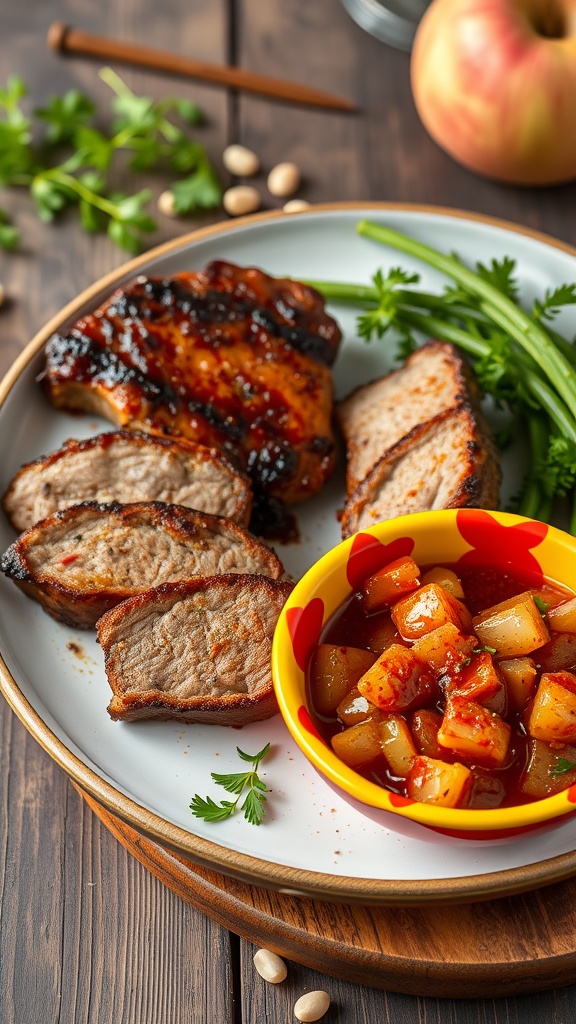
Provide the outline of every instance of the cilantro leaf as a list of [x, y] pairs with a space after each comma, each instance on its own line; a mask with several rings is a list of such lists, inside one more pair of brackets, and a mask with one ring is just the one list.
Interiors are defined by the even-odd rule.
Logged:
[[475, 265], [479, 277], [492, 285], [514, 302], [518, 301], [518, 285], [513, 275], [516, 268], [516, 261], [506, 256], [502, 260], [492, 259], [488, 267], [479, 262]]
[[78, 90], [72, 89], [60, 97], [52, 97], [46, 107], [35, 108], [34, 113], [40, 119], [46, 122], [46, 141], [50, 144], [55, 146], [73, 140], [78, 127], [87, 125], [91, 120], [95, 112], [95, 106], [87, 96]]
[[[35, 127], [20, 105], [27, 92], [23, 81], [14, 75], [0, 91], [0, 185], [11, 187], [16, 185], [28, 188], [41, 220], [50, 222], [70, 205], [77, 209], [81, 227], [88, 232], [105, 230], [113, 241], [133, 255], [142, 249], [142, 235], [155, 230], [156, 225], [146, 208], [153, 196], [150, 190], [140, 190], [131, 195], [121, 193], [109, 194], [109, 178], [113, 172], [116, 155], [121, 151], [129, 152], [129, 169], [136, 171], [155, 169], [176, 172], [182, 179], [174, 184], [176, 213], [184, 213], [216, 207], [221, 203], [222, 188], [203, 146], [167, 118], [168, 111], [173, 111], [187, 124], [199, 124], [202, 119], [198, 106], [186, 100], [172, 99], [155, 102], [151, 97], [136, 96], [111, 68], [103, 68], [99, 75], [115, 93], [111, 103], [114, 116], [111, 134], [94, 127], [95, 105], [85, 94], [71, 89], [63, 95], [50, 98], [32, 112], [45, 127], [39, 146], [34, 145]], [[18, 230], [5, 219], [0, 222], [0, 247], [14, 248], [18, 238]]]
[[533, 599], [539, 612], [542, 617], [546, 614], [550, 606], [550, 604], [543, 599], [538, 595], [533, 595]]
[[[254, 755], [244, 752], [237, 746], [238, 757], [252, 765], [252, 771], [225, 774], [211, 773], [211, 777], [216, 784], [221, 786], [228, 792], [236, 796], [235, 801], [223, 800], [218, 804], [210, 797], [203, 798], [196, 794], [189, 805], [193, 814], [208, 822], [216, 822], [224, 820], [233, 815], [239, 805], [244, 814], [245, 819], [251, 824], [258, 825], [264, 820], [266, 795], [269, 791], [265, 783], [259, 778], [257, 771], [260, 763], [270, 750], [270, 746], [268, 742], [263, 749]], [[241, 804], [241, 795], [246, 792], [246, 796]]]
[[213, 799], [208, 796], [205, 798], [195, 795], [191, 801], [190, 808], [195, 816], [199, 817], [209, 822], [216, 822], [224, 820], [230, 816], [235, 806], [232, 802], [224, 801], [218, 805]]
[[420, 279], [418, 274], [409, 273], [398, 267], [392, 267], [384, 277], [383, 269], [378, 269], [372, 279], [377, 296], [378, 305], [364, 314], [359, 316], [357, 322], [357, 329], [359, 336], [370, 340], [374, 334], [379, 338], [383, 337], [384, 333], [397, 322], [399, 304], [401, 300], [398, 291], [408, 285], [417, 283]]
[[533, 313], [536, 319], [541, 320], [552, 320], [559, 314], [561, 307], [576, 304], [576, 284], [563, 284], [551, 290], [547, 289], [543, 301], [535, 300], [533, 306]]
[[0, 248], [11, 251], [17, 248], [20, 236], [18, 229], [12, 225], [6, 212], [0, 209]]
[[179, 214], [185, 214], [201, 209], [212, 209], [220, 204], [222, 193], [221, 186], [214, 170], [207, 163], [203, 163], [198, 169], [187, 177], [172, 183], [170, 187], [174, 197], [174, 209]]
[[27, 88], [21, 77], [16, 75], [10, 75], [7, 81], [6, 88], [0, 90], [0, 106], [5, 108], [9, 115], [18, 110], [19, 101], [27, 94]]
[[556, 763], [550, 770], [550, 775], [555, 778], [576, 769], [576, 762], [574, 762], [562, 757], [556, 757]]
[[540, 468], [542, 490], [548, 495], [557, 494], [562, 497], [571, 492], [576, 486], [576, 442], [570, 438], [554, 436], [550, 438], [546, 459]]

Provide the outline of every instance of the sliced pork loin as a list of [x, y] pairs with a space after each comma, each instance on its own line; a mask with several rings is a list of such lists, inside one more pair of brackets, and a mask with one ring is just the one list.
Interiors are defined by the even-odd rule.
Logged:
[[250, 517], [252, 491], [248, 477], [211, 448], [182, 440], [125, 430], [116, 430], [80, 441], [72, 439], [50, 455], [22, 467], [12, 480], [2, 501], [7, 516], [17, 531], [26, 529], [55, 512], [83, 502], [165, 502], [172, 505], [182, 505], [215, 515], [220, 515], [246, 526]]
[[14, 477], [3, 499], [4, 510], [17, 531], [24, 531], [54, 512], [85, 501], [112, 502], [158, 501], [182, 505], [231, 519], [245, 526], [249, 520], [252, 496], [249, 479], [213, 449], [179, 440], [130, 431], [116, 431], [98, 435], [82, 441], [69, 440], [58, 451], [25, 465]]
[[97, 624], [98, 639], [104, 651], [106, 672], [113, 694], [108, 710], [112, 719], [130, 721], [147, 718], [176, 718], [182, 721], [236, 726], [270, 717], [277, 711], [270, 670], [272, 638], [279, 614], [292, 588], [292, 584], [249, 574], [218, 576], [159, 586], [122, 603], [104, 615]]
[[346, 479], [347, 497], [351, 497], [357, 487], [387, 450], [418, 425], [446, 410], [458, 406], [463, 400], [476, 406], [479, 402], [478, 388], [470, 367], [452, 344], [433, 340], [412, 352], [402, 367], [383, 377], [358, 388], [336, 406], [337, 417], [346, 443], [347, 458]]
[[497, 507], [500, 481], [499, 463], [492, 439], [469, 407], [463, 405], [450, 409], [417, 426], [385, 453], [359, 485], [347, 503], [342, 518], [342, 532], [344, 537], [395, 516], [433, 509], [471, 507], [491, 509]]
[[276, 579], [283, 574], [283, 566], [276, 554], [240, 526], [228, 520], [178, 506], [157, 502], [129, 504], [86, 502], [55, 513], [22, 534], [0, 560], [0, 569], [29, 596], [35, 599], [56, 619], [81, 628], [91, 628], [105, 611], [127, 598], [165, 582], [224, 573], [259, 573]]

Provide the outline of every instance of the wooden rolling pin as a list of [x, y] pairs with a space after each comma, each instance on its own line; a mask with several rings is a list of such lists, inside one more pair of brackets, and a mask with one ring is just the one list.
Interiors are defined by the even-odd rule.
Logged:
[[99, 58], [104, 61], [115, 61], [188, 77], [284, 101], [311, 106], [344, 111], [353, 111], [355, 106], [349, 101], [310, 87], [271, 78], [235, 67], [210, 64], [169, 53], [88, 33], [62, 23], [53, 23], [48, 32], [48, 45], [55, 51], [65, 54], [75, 54]]

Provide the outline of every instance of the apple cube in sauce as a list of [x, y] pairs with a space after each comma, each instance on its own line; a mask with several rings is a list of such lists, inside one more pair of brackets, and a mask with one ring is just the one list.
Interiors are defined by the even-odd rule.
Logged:
[[412, 649], [419, 657], [429, 665], [437, 675], [453, 668], [471, 655], [478, 642], [475, 636], [464, 636], [453, 622], [448, 622], [413, 641]]
[[395, 560], [366, 580], [362, 588], [364, 606], [367, 612], [372, 612], [388, 606], [404, 595], [416, 589], [420, 583], [420, 571], [418, 566], [411, 557], [406, 556]]
[[340, 722], [346, 727], [356, 724], [367, 719], [378, 713], [374, 707], [360, 692], [355, 686], [344, 698], [337, 707], [337, 716]]
[[538, 650], [538, 663], [542, 671], [546, 672], [569, 671], [576, 671], [576, 634], [566, 633], [554, 633], [549, 641]]
[[460, 580], [454, 571], [441, 566], [437, 566], [427, 571], [421, 578], [422, 585], [430, 583], [436, 583], [451, 594], [454, 597], [460, 600], [464, 599], [464, 591]]
[[549, 742], [557, 741], [561, 743], [576, 742], [576, 675], [570, 672], [542, 673], [530, 714], [528, 725], [529, 734], [534, 738]]
[[521, 791], [526, 795], [534, 799], [542, 799], [568, 788], [576, 783], [576, 746], [561, 744], [549, 744], [539, 739], [532, 739], [529, 744], [529, 753], [527, 766], [520, 784]]
[[499, 669], [505, 681], [508, 697], [509, 708], [513, 711], [521, 711], [526, 708], [535, 691], [537, 671], [535, 663], [529, 656], [506, 659], [502, 659], [498, 664]]
[[417, 755], [414, 761], [407, 778], [407, 793], [410, 798], [417, 801], [444, 807], [455, 807], [462, 806], [474, 780], [471, 771], [459, 762], [451, 764], [422, 755]]
[[474, 618], [474, 629], [482, 644], [495, 649], [498, 656], [504, 658], [528, 655], [544, 645], [550, 638], [548, 630], [531, 592], [528, 591], [484, 610]]
[[405, 778], [409, 772], [417, 752], [410, 730], [405, 719], [400, 715], [387, 715], [380, 721], [380, 735], [382, 750], [392, 772], [396, 776]]
[[452, 697], [460, 696], [486, 707], [504, 717], [507, 712], [507, 694], [505, 681], [498, 668], [494, 663], [490, 653], [485, 651], [479, 651], [470, 658], [469, 663], [463, 666], [460, 671], [451, 675], [447, 689], [447, 693]]
[[333, 736], [331, 741], [334, 752], [338, 758], [351, 768], [356, 769], [372, 761], [382, 753], [379, 729], [377, 720], [366, 720], [343, 731]]
[[459, 697], [454, 697], [447, 701], [446, 708], [438, 735], [438, 741], [441, 746], [464, 759], [489, 767], [502, 767], [506, 761], [511, 733], [511, 727], [495, 713], [475, 702]]
[[402, 711], [419, 703], [426, 705], [437, 690], [434, 675], [430, 668], [410, 649], [398, 644], [393, 644], [381, 654], [373, 665], [358, 681], [357, 688], [375, 707], [385, 711]]
[[576, 597], [548, 609], [547, 616], [548, 624], [554, 630], [561, 633], [567, 633], [576, 634]]
[[334, 713], [338, 705], [356, 684], [358, 680], [373, 663], [376, 655], [363, 649], [329, 644], [320, 644], [315, 652], [311, 674], [311, 689], [314, 708], [318, 714], [326, 716]]
[[367, 640], [367, 647], [375, 654], [379, 654], [392, 644], [401, 641], [395, 625], [390, 615], [380, 613], [372, 617], [376, 621], [370, 623], [370, 634]]
[[472, 619], [467, 609], [455, 598], [435, 582], [421, 587], [412, 594], [399, 600], [392, 608], [391, 614], [401, 636], [407, 640], [416, 640], [433, 630], [449, 622], [455, 625], [459, 631], [465, 634], [472, 633]]
[[442, 759], [444, 752], [439, 746], [437, 737], [442, 721], [442, 717], [436, 710], [424, 708], [413, 712], [410, 718], [410, 727], [418, 752], [432, 758]]

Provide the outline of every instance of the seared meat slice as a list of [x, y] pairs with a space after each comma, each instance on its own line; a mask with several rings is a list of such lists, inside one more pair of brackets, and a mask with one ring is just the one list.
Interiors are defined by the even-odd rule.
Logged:
[[275, 554], [244, 529], [228, 520], [177, 506], [157, 502], [127, 504], [86, 502], [55, 513], [25, 532], [5, 553], [0, 562], [0, 569], [29, 596], [35, 599], [56, 619], [81, 628], [91, 628], [104, 612], [125, 599], [164, 582], [223, 573], [259, 573], [276, 579], [283, 574], [283, 566]]
[[336, 413], [345, 439], [347, 455], [346, 482], [347, 497], [351, 497], [358, 486], [386, 451], [416, 426], [465, 400], [478, 406], [478, 387], [468, 364], [453, 345], [433, 339], [413, 352], [400, 368], [385, 376], [358, 388], [336, 405]]
[[270, 670], [272, 638], [279, 614], [292, 588], [292, 584], [268, 579], [262, 576], [240, 574], [219, 576], [163, 585], [122, 603], [104, 615], [97, 624], [98, 639], [104, 651], [106, 672], [113, 694], [108, 710], [111, 718], [130, 721], [142, 718], [176, 718], [182, 721], [236, 726], [269, 717], [277, 711]]
[[62, 448], [23, 467], [13, 479], [3, 499], [4, 510], [17, 531], [24, 531], [54, 512], [85, 501], [112, 502], [158, 501], [185, 506], [231, 519], [243, 525], [248, 525], [251, 506], [251, 489], [249, 479], [214, 450], [179, 439], [163, 438], [131, 431], [118, 431], [99, 435], [83, 441], [68, 440]]
[[44, 388], [55, 406], [98, 413], [127, 428], [181, 436], [234, 456], [250, 475], [257, 491], [289, 503], [300, 501], [320, 490], [332, 470], [334, 457], [331, 421], [333, 394], [330, 367], [336, 356], [342, 333], [324, 309], [324, 301], [314, 289], [288, 279], [275, 279], [258, 270], [215, 260], [202, 271], [181, 273], [169, 278], [140, 277], [115, 292], [99, 309], [78, 321], [67, 336], [53, 335], [47, 346]]
[[492, 509], [497, 507], [500, 478], [499, 462], [492, 440], [469, 408], [463, 405], [455, 409], [448, 410], [419, 425], [386, 452], [360, 484], [346, 505], [342, 519], [342, 532], [344, 537], [395, 516], [433, 509], [469, 507]]

